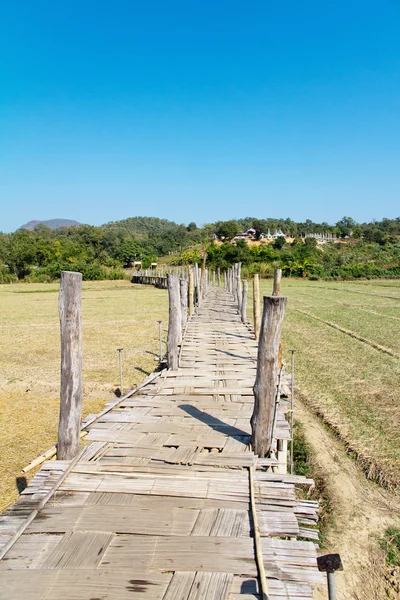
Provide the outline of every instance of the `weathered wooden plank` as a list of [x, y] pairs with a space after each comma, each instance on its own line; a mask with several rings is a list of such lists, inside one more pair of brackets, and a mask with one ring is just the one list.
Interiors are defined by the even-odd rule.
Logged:
[[159, 501], [155, 503], [149, 498], [144, 507], [135, 507], [135, 501], [129, 505], [124, 504], [108, 506], [106, 510], [102, 510], [96, 505], [81, 507], [49, 507], [44, 509], [41, 514], [41, 518], [34, 521], [27, 530], [28, 533], [57, 531], [61, 532], [80, 531], [95, 532], [99, 531], [108, 532], [119, 532], [152, 535], [189, 535], [197, 518], [198, 514], [196, 510], [181, 509]]
[[78, 532], [74, 531], [65, 534], [62, 539], [54, 550], [51, 556], [44, 561], [43, 568], [48, 569], [60, 569], [64, 568], [77, 569], [88, 569], [97, 567], [113, 537], [111, 533], [95, 532]]
[[171, 574], [142, 571], [135, 566], [134, 573], [131, 568], [124, 571], [102, 570], [43, 570], [5, 571], [1, 573], [1, 600], [17, 600], [25, 598], [31, 600], [59, 600], [63, 599], [74, 600], [91, 600], [103, 598], [110, 600], [132, 600], [133, 595], [138, 600], [146, 600], [150, 597], [154, 600], [161, 600], [163, 596], [171, 578]]
[[[19, 569], [39, 569], [53, 553], [63, 537], [62, 535], [46, 535], [40, 534], [38, 535], [22, 535], [20, 538], [7, 554], [5, 558], [0, 563], [0, 570]], [[0, 575], [0, 583], [2, 578]]]
[[196, 572], [175, 572], [171, 580], [167, 590], [162, 600], [187, 600], [189, 594], [196, 576]]
[[230, 573], [214, 573], [198, 572], [196, 576], [188, 596], [187, 595], [188, 600], [223, 600], [228, 597], [229, 590], [233, 577]]

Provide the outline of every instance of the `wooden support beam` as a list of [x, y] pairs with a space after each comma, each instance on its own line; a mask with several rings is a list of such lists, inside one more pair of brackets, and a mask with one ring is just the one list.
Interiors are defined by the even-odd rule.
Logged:
[[185, 278], [180, 278], [180, 294], [181, 316], [181, 321], [182, 335], [186, 326], [188, 315], [188, 280]]
[[259, 275], [255, 273], [253, 281], [253, 319], [255, 339], [257, 340], [259, 336], [260, 324], [260, 316], [261, 318], [260, 309], [260, 290]]
[[275, 269], [274, 274], [273, 292], [272, 293], [273, 296], [280, 296], [280, 289], [282, 274], [282, 270], [280, 269]]
[[279, 463], [277, 467], [276, 472], [282, 474], [286, 474], [287, 472], [288, 445], [286, 440], [277, 440], [277, 458]]
[[192, 315], [194, 312], [194, 269], [190, 268], [189, 271], [189, 315]]
[[177, 273], [170, 273], [167, 275], [169, 304], [169, 321], [167, 341], [167, 360], [169, 368], [175, 371], [178, 369], [179, 353], [179, 346], [181, 343], [182, 338], [181, 315], [180, 288], [179, 277]]
[[241, 314], [241, 319], [243, 323], [247, 323], [248, 319], [247, 318], [247, 310], [248, 288], [248, 281], [243, 279], [242, 284], [242, 293]]
[[241, 272], [241, 263], [237, 263], [236, 272], [236, 299], [238, 307], [238, 311], [241, 315], [242, 295]]
[[62, 460], [70, 460], [77, 456], [79, 449], [82, 414], [82, 320], [81, 309], [82, 273], [62, 271], [60, 283], [59, 309], [61, 336], [61, 376], [60, 399], [60, 410], [58, 434], [57, 459]]
[[205, 278], [206, 272], [205, 274], [206, 268], [207, 251], [204, 251], [201, 269], [200, 291], [200, 296], [204, 296]]
[[200, 296], [200, 278], [199, 267], [197, 263], [195, 263], [194, 268], [194, 275], [195, 295], [195, 306], [199, 306], [201, 301]]
[[253, 414], [251, 418], [252, 436], [252, 444], [255, 454], [262, 458], [266, 457], [271, 449], [276, 395], [277, 391], [278, 369], [278, 354], [282, 327], [287, 301], [286, 297], [265, 296], [263, 313], [258, 350], [256, 380], [253, 388], [255, 401]]
[[[282, 275], [282, 270], [280, 269], [275, 269], [274, 274], [273, 295], [274, 296], [280, 296], [281, 279]], [[282, 342], [280, 342], [278, 356], [278, 364], [279, 368], [282, 368], [283, 360], [282, 356], [283, 358]]]

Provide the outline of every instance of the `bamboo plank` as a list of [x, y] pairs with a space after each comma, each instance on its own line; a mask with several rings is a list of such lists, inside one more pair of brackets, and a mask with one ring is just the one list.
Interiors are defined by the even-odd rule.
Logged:
[[96, 568], [100, 562], [107, 548], [113, 537], [110, 533], [90, 532], [70, 532], [65, 534], [51, 555], [44, 561], [43, 568], [48, 569], [60, 569], [64, 568], [77, 569], [85, 569]]
[[162, 600], [187, 600], [189, 594], [196, 576], [196, 572], [192, 572], [175, 572], [171, 580], [167, 590]]

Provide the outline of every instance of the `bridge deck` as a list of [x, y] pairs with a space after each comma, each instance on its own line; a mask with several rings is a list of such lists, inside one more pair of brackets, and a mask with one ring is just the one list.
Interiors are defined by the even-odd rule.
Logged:
[[[312, 588], [322, 580], [316, 566], [316, 545], [307, 539], [316, 539], [316, 503], [296, 499], [295, 484], [308, 483], [303, 478], [271, 472], [274, 461], [258, 460], [248, 448], [256, 362], [256, 345], [247, 327], [241, 323], [229, 294], [220, 288], [210, 288], [207, 298], [187, 325], [178, 372], [166, 371], [89, 427], [89, 444], [74, 465], [60, 461], [47, 461], [15, 505], [0, 518], [0, 543], [5, 544], [64, 473], [65, 478], [0, 563], [0, 583], [3, 600], [122, 600], [126, 598], [176, 600], [260, 599], [250, 503], [249, 467], [254, 467], [254, 492], [270, 600], [312, 598]], [[282, 402], [278, 422], [278, 438], [287, 439], [290, 433], [283, 414], [288, 403]]]

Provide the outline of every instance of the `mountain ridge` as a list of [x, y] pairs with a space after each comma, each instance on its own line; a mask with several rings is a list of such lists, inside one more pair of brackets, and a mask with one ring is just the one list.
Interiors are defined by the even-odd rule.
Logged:
[[36, 226], [40, 225], [44, 225], [48, 227], [53, 230], [58, 229], [62, 227], [67, 227], [78, 226], [83, 225], [79, 222], [74, 220], [69, 219], [55, 218], [57, 219], [43, 220], [32, 220], [18, 228], [21, 229], [34, 230]]

